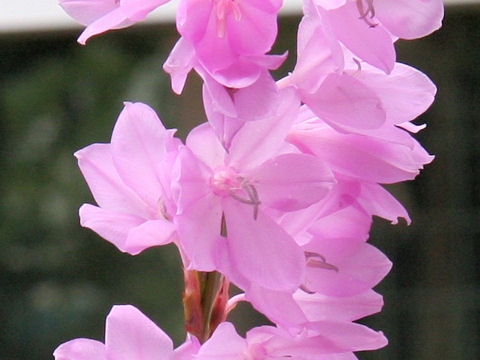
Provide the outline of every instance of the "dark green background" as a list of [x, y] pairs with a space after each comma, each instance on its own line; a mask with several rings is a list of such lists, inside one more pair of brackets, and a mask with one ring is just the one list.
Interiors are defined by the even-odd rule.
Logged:
[[[108, 142], [114, 122], [125, 100], [146, 102], [155, 109], [168, 127], [177, 127], [181, 137], [194, 125], [205, 120], [200, 99], [200, 81], [194, 76], [190, 77], [184, 97], [172, 95], [168, 77], [160, 68], [177, 37], [172, 26], [137, 26], [92, 39], [85, 48], [74, 42], [78, 33], [68, 32], [2, 35], [0, 43], [0, 357], [5, 360], [32, 360], [49, 359], [54, 348], [64, 341], [79, 337], [103, 339], [105, 317], [113, 304], [133, 303], [180, 343], [184, 337], [181, 303], [182, 277], [178, 255], [173, 246], [151, 249], [136, 257], [123, 254], [90, 231], [79, 227], [77, 209], [82, 203], [93, 201], [77, 167], [73, 152], [93, 142]], [[423, 40], [398, 43], [398, 58], [428, 73], [439, 88], [436, 104], [417, 122], [428, 122], [428, 128], [418, 136], [426, 148], [438, 158], [414, 182], [393, 187], [393, 191], [409, 210], [414, 224], [392, 226], [382, 220], [376, 221], [370, 240], [394, 261], [394, 269], [377, 289], [385, 296], [385, 311], [366, 320], [374, 328], [383, 330], [390, 339], [390, 346], [377, 352], [358, 355], [362, 359], [463, 359], [480, 359], [480, 227], [479, 222], [480, 162], [480, 12], [478, 7], [449, 8], [442, 30]], [[291, 69], [295, 51], [295, 32], [299, 18], [282, 18], [277, 54], [289, 48], [291, 56], [277, 76]], [[241, 306], [232, 317], [243, 331], [258, 320], [247, 306]]]

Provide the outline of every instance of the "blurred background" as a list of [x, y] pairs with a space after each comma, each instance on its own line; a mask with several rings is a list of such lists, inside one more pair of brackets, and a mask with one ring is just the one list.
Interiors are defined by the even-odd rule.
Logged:
[[[178, 345], [184, 337], [181, 302], [182, 276], [177, 252], [173, 246], [151, 249], [136, 257], [123, 254], [93, 233], [79, 226], [77, 211], [82, 202], [94, 202], [72, 155], [78, 149], [95, 142], [109, 142], [112, 128], [125, 100], [150, 103], [168, 127], [177, 127], [182, 138], [195, 124], [205, 121], [200, 95], [201, 83], [195, 76], [190, 75], [184, 97], [175, 96], [170, 89], [169, 79], [160, 67], [177, 38], [173, 24], [149, 24], [108, 33], [91, 40], [86, 48], [75, 43], [80, 29], [56, 31], [2, 32], [0, 38], [0, 360], [37, 360], [53, 358], [51, 352], [62, 342], [79, 337], [103, 339], [105, 317], [113, 304], [134, 304], [172, 336]], [[414, 224], [393, 226], [382, 220], [375, 221], [370, 241], [391, 257], [395, 267], [377, 289], [385, 298], [384, 311], [367, 319], [365, 323], [386, 333], [390, 346], [376, 352], [359, 354], [360, 359], [418, 360], [437, 359], [480, 359], [480, 14], [480, 3], [471, 2], [468, 6], [448, 6], [443, 28], [426, 39], [398, 43], [398, 59], [419, 68], [430, 76], [439, 88], [435, 105], [416, 122], [429, 124], [417, 137], [436, 160], [413, 182], [390, 188], [409, 210]], [[279, 40], [274, 52], [290, 51], [290, 58], [275, 76], [282, 76], [293, 66], [298, 15], [281, 17]], [[242, 331], [261, 321], [247, 305], [241, 305], [232, 317]]]

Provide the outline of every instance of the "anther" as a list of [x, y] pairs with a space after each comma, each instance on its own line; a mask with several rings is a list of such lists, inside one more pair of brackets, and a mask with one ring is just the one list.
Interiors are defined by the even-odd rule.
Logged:
[[306, 265], [311, 267], [320, 268], [328, 270], [332, 270], [336, 272], [339, 272], [339, 268], [334, 265], [327, 262], [325, 257], [322, 255], [317, 253], [311, 252], [305, 252], [306, 261]]
[[168, 213], [164, 202], [162, 198], [163, 197], [160, 197], [157, 202], [157, 205], [159, 213], [160, 213], [165, 220], [171, 221], [171, 219]]
[[[374, 27], [378, 25], [378, 24], [372, 22], [370, 19], [373, 19], [375, 16], [375, 10], [373, 4], [373, 0], [358, 0], [356, 1], [358, 10], [360, 15], [360, 19], [363, 19], [370, 27]], [[364, 5], [363, 1], [365, 1], [367, 6], [364, 9]]]
[[359, 60], [356, 58], [351, 59], [354, 61], [357, 66], [357, 73], [360, 72], [361, 72], [362, 68], [360, 60]]
[[230, 195], [235, 199], [245, 204], [253, 205], [253, 218], [256, 220], [258, 216], [258, 210], [261, 203], [256, 188], [243, 178], [238, 178], [241, 182], [241, 187], [247, 194], [248, 198], [244, 198], [236, 194], [235, 191], [240, 189], [238, 188], [230, 188]]

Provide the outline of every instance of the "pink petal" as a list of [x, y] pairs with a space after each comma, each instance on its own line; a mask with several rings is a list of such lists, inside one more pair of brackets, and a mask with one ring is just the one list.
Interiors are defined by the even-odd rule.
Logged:
[[263, 71], [257, 81], [250, 86], [238, 90], [233, 93], [236, 109], [239, 118], [245, 121], [253, 121], [260, 120], [273, 115], [275, 110], [278, 106], [279, 99], [278, 90], [274, 80], [268, 71]]
[[174, 355], [173, 360], [190, 360], [194, 357], [193, 356], [197, 354], [201, 346], [197, 338], [189, 334], [187, 334], [187, 340], [181, 345], [174, 350]]
[[[274, 42], [277, 35], [277, 11], [279, 10], [281, 2], [277, 0], [273, 1], [269, 0], [258, 1], [258, 0], [245, 0], [238, 3], [240, 8], [241, 16], [240, 21], [236, 20], [233, 15], [227, 18], [227, 35], [231, 45], [235, 52], [243, 56], [250, 55], [256, 55], [263, 54], [270, 51], [271, 47]], [[270, 6], [275, 2], [277, 6]], [[260, 22], [263, 26], [257, 26]]]
[[246, 298], [252, 305], [255, 309], [267, 317], [273, 322], [285, 328], [291, 328], [293, 329], [298, 325], [308, 321], [304, 313], [290, 293], [266, 289], [258, 286], [255, 283], [245, 292]]
[[127, 239], [124, 245], [124, 251], [125, 251], [131, 254], [137, 254], [149, 247], [165, 245], [173, 241], [176, 228], [172, 222], [164, 219], [160, 219], [156, 220], [147, 221], [136, 227], [131, 229], [128, 233]]
[[188, 147], [183, 147], [179, 152], [174, 165], [171, 171], [172, 184], [171, 185], [172, 193], [177, 206], [177, 214], [182, 214], [185, 209], [197, 202], [197, 200], [206, 196], [210, 196], [211, 192], [210, 185], [210, 179], [212, 176], [212, 170], [195, 156]]
[[379, 128], [385, 121], [386, 115], [379, 98], [372, 90], [350, 75], [329, 74], [320, 87], [315, 93], [304, 96], [303, 100], [315, 114], [335, 128], [341, 131], [355, 131], [355, 129], [372, 129]]
[[109, 12], [103, 16], [90, 23], [86, 28], [81, 34], [77, 41], [81, 44], [85, 46], [87, 40], [93, 36], [94, 36], [112, 29], [117, 29], [130, 26], [135, 23], [134, 21], [128, 20], [121, 8], [117, 8]]
[[203, 344], [195, 358], [197, 360], [211, 360], [215, 359], [236, 360], [243, 359], [243, 355], [247, 349], [246, 341], [238, 335], [232, 324], [228, 322], [224, 322], [219, 325], [211, 337]]
[[362, 184], [361, 196], [357, 201], [371, 214], [376, 215], [389, 220], [394, 224], [397, 224], [399, 218], [404, 218], [409, 225], [411, 220], [406, 210], [399, 201], [395, 199], [392, 195], [381, 186], [376, 184]]
[[327, 10], [329, 10], [337, 8], [344, 5], [345, 4], [347, 0], [313, 0], [313, 2], [317, 5], [322, 7]]
[[248, 122], [240, 129], [232, 140], [229, 155], [229, 159], [230, 165], [235, 167], [239, 170], [246, 171], [254, 168], [272, 157], [277, 155], [277, 153], [284, 145], [284, 141], [293, 121], [296, 116], [300, 106], [299, 101], [294, 91], [290, 89], [283, 89], [279, 94], [278, 107], [275, 114], [265, 119], [259, 120], [252, 122]]
[[299, 88], [309, 93], [316, 91], [324, 79], [329, 74], [343, 70], [344, 62], [344, 56], [341, 47], [321, 13], [312, 9], [310, 16], [304, 16], [299, 26], [298, 32], [297, 49], [297, 61], [295, 68], [288, 81], [295, 84]]
[[[108, 8], [98, 9], [100, 8], [91, 9], [98, 17], [92, 20], [77, 41], [84, 45], [89, 38], [96, 35], [112, 29], [117, 29], [129, 26], [144, 19], [151, 11], [169, 1], [171, 0], [121, 0], [119, 4], [115, 1], [117, 5], [114, 7], [110, 7], [111, 11], [104, 13]], [[87, 6], [90, 8], [90, 4]]]
[[310, 227], [309, 232], [321, 238], [326, 238], [334, 240], [339, 238], [348, 239], [355, 242], [362, 242], [367, 240], [372, 222], [371, 215], [353, 206], [348, 206], [321, 218], [320, 218]]
[[198, 0], [185, 0], [180, 2], [177, 11], [176, 23], [179, 33], [190, 41], [195, 42], [199, 41], [204, 36], [205, 28], [207, 27], [210, 17], [215, 6], [213, 2]]
[[118, 305], [113, 307], [107, 318], [106, 323], [105, 345], [108, 358], [118, 360], [172, 359], [173, 357], [173, 344], [170, 338], [155, 324], [136, 308], [130, 305]]
[[[202, 74], [202, 78], [204, 79], [203, 93], [204, 97], [204, 100], [206, 96], [209, 100], [205, 107], [209, 104], [209, 109], [207, 109], [207, 114], [214, 112], [218, 112], [223, 114], [229, 117], [237, 117], [237, 110], [234, 101], [231, 94], [226, 87], [220, 84], [208, 74]], [[210, 116], [208, 116], [209, 120], [210, 122]]]
[[100, 208], [89, 204], [83, 204], [79, 210], [81, 226], [88, 228], [94, 231], [103, 238], [110, 242], [123, 252], [127, 252], [135, 256], [138, 252], [131, 253], [128, 251], [127, 240], [129, 231], [145, 222], [145, 219], [133, 215]]
[[323, 198], [328, 192], [335, 181], [330, 169], [323, 161], [313, 156], [304, 154], [284, 154], [267, 161], [248, 174], [248, 180], [254, 183], [262, 204], [283, 211], [295, 211], [309, 206]]
[[164, 171], [161, 165], [165, 163], [166, 145], [169, 136], [153, 109], [142, 103], [125, 103], [125, 106], [119, 117], [112, 133], [111, 148], [113, 160], [116, 168], [123, 181], [138, 193], [141, 198], [152, 207], [156, 209], [158, 200], [163, 196], [161, 177]]
[[232, 199], [228, 199], [223, 202], [228, 236], [227, 240], [230, 253], [230, 258], [239, 271], [248, 279], [268, 289], [291, 291], [299, 287], [303, 277], [304, 265], [304, 256], [302, 251], [292, 238], [276, 223], [260, 211], [256, 220], [253, 217], [253, 208]]
[[[345, 6], [329, 11], [328, 14], [334, 32], [340, 41], [357, 56], [363, 60], [389, 74], [393, 68], [396, 56], [391, 35], [379, 24], [374, 27], [369, 26], [363, 19], [359, 19], [359, 14], [355, 2], [348, 1]], [[376, 6], [377, 2], [373, 5]]]
[[[360, 242], [353, 242], [349, 239], [338, 238], [333, 240], [316, 237], [306, 246], [305, 250], [314, 254], [318, 254], [307, 261], [307, 273], [305, 283], [305, 287], [310, 290], [329, 296], [350, 296], [359, 294], [373, 288], [389, 271], [391, 267], [391, 263], [385, 255], [371, 245]], [[322, 262], [330, 267], [320, 266]]]
[[187, 76], [194, 64], [195, 51], [192, 45], [188, 41], [183, 38], [180, 38], [175, 45], [163, 66], [164, 71], [171, 75], [172, 90], [177, 94], [181, 94], [186, 81]]
[[341, 265], [340, 265], [344, 272], [349, 272], [365, 283], [371, 288], [377, 285], [388, 273], [391, 269], [392, 265], [391, 261], [379, 250], [370, 244], [362, 244], [357, 250], [354, 255]]
[[428, 35], [441, 27], [444, 13], [443, 1], [439, 0], [383, 0], [374, 3], [376, 16], [389, 31], [394, 35], [404, 39], [414, 39]]
[[[243, 125], [244, 121], [238, 118], [236, 111], [237, 111], [229, 90], [215, 81], [207, 74], [203, 89], [203, 99], [205, 111], [209, 122], [223, 147], [226, 149], [230, 147], [231, 139]], [[240, 89], [237, 91], [241, 91], [244, 89]]]
[[366, 69], [355, 73], [357, 78], [377, 94], [387, 115], [387, 121], [392, 124], [397, 124], [413, 120], [418, 116], [427, 110], [432, 103], [436, 92], [436, 87], [426, 75], [419, 71], [407, 65], [396, 63], [394, 69], [388, 76], [375, 69]]
[[[380, 183], [392, 183], [414, 179], [425, 164], [430, 162], [434, 159], [420, 146], [415, 146], [415, 140], [408, 144], [408, 146], [388, 142], [357, 134], [341, 134], [327, 127], [319, 127], [309, 130], [294, 130], [289, 135], [288, 140], [303, 151], [312, 153], [327, 162], [333, 171], [342, 174], [369, 182]], [[410, 144], [414, 145], [412, 149]]]
[[382, 296], [372, 290], [352, 296], [340, 297], [327, 296], [319, 293], [312, 294], [308, 294], [300, 290], [294, 294], [294, 298], [310, 322], [330, 320], [333, 321], [353, 321], [375, 313], [380, 312], [383, 306], [383, 300]]
[[226, 152], [209, 123], [204, 123], [191, 130], [187, 137], [186, 142], [187, 147], [194, 153], [196, 157], [213, 170], [214, 169], [224, 164], [225, 160], [224, 160]]
[[98, 205], [103, 208], [126, 213], [136, 214], [137, 216], [146, 217], [152, 216], [152, 210], [130, 187], [126, 186], [118, 174], [112, 160], [110, 144], [94, 144], [76, 152], [75, 156], [78, 160], [78, 164], [85, 179]]
[[287, 357], [297, 359], [336, 359], [334, 356], [330, 357], [322, 355], [336, 355], [355, 351], [376, 349], [386, 345], [387, 341], [381, 332], [376, 332], [362, 325], [346, 322], [323, 321], [307, 324], [308, 332], [294, 336], [280, 329], [266, 326], [254, 328], [247, 333], [247, 341], [252, 345], [262, 346], [263, 353], [268, 355], [269, 358], [282, 358]]
[[75, 339], [62, 344], [56, 348], [53, 354], [56, 360], [106, 360], [105, 352], [105, 348], [104, 344], [98, 341], [94, 340], [79, 338], [81, 339]]
[[216, 269], [215, 261], [217, 248], [217, 243], [220, 237], [222, 212], [219, 200], [215, 195], [210, 194], [197, 200], [184, 209], [181, 214], [177, 215], [175, 219], [179, 236], [180, 246], [189, 260], [191, 269], [202, 271], [212, 271]]
[[[257, 81], [265, 69], [261, 66], [247, 58], [240, 58], [231, 63], [217, 69], [212, 69], [213, 65], [201, 61], [201, 63], [212, 77], [218, 82], [224, 86], [231, 88], [244, 88], [251, 85]], [[221, 53], [222, 49], [208, 49], [209, 54]]]
[[[375, 350], [386, 346], [388, 342], [383, 333], [374, 331], [362, 325], [353, 323], [330, 322], [325, 321], [323, 322], [316, 322], [309, 328], [319, 334], [323, 334], [333, 345], [339, 349], [344, 349], [344, 352], [348, 351], [352, 351]], [[339, 353], [343, 351], [335, 351]]]
[[149, 13], [162, 5], [167, 3], [172, 0], [120, 0], [121, 7], [123, 8], [126, 14], [128, 14], [128, 18], [136, 22], [143, 20]]
[[84, 25], [87, 25], [118, 7], [118, 1], [114, 0], [59, 0], [59, 5], [74, 19]]

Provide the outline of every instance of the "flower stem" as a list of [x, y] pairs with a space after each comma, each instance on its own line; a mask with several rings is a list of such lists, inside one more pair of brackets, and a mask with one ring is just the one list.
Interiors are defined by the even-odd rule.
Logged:
[[217, 326], [226, 319], [227, 313], [227, 304], [229, 297], [229, 283], [221, 273], [217, 272], [201, 272], [193, 270], [188, 270], [184, 269], [185, 289], [183, 296], [183, 300], [185, 319], [185, 327], [187, 332], [197, 337], [201, 343], [205, 342], [211, 335]]

